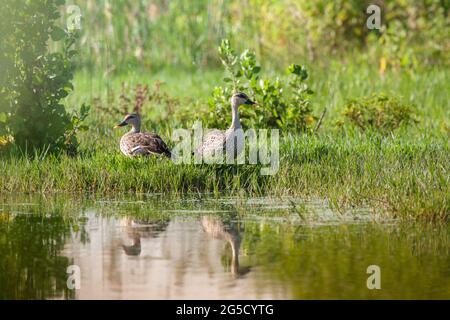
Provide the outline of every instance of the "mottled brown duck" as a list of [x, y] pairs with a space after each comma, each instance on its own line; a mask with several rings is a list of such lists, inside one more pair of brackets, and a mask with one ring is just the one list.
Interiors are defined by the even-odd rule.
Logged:
[[135, 114], [127, 114], [121, 123], [115, 126], [115, 128], [131, 125], [131, 130], [127, 133], [123, 135], [120, 141], [120, 149], [122, 153], [129, 157], [140, 156], [163, 155], [171, 159], [171, 152], [161, 137], [154, 133], [141, 132], [141, 121], [139, 115]]

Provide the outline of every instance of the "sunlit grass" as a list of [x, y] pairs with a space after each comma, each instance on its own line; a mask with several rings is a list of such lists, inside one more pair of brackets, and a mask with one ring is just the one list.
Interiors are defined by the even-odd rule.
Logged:
[[[376, 66], [372, 66], [353, 64], [342, 65], [337, 63], [330, 63], [329, 69], [306, 64], [310, 73], [309, 85], [315, 92], [312, 100], [315, 113], [318, 117], [326, 107], [328, 111], [324, 120], [324, 129], [332, 129], [335, 122], [340, 118], [346, 99], [360, 97], [377, 93], [396, 95], [417, 107], [420, 123], [419, 128], [429, 127], [443, 131], [450, 123], [446, 123], [450, 117], [450, 92], [446, 87], [450, 80], [450, 74], [444, 69], [435, 68], [411, 73], [388, 73], [383, 76], [378, 75]], [[161, 89], [170, 95], [184, 99], [181, 107], [188, 109], [196, 108], [200, 112], [204, 111], [209, 97], [214, 87], [223, 83], [224, 72], [220, 69], [191, 69], [169, 67], [156, 72], [133, 68], [126, 72], [107, 74], [94, 74], [85, 70], [80, 71], [76, 74], [74, 83], [75, 89], [74, 93], [67, 98], [68, 107], [79, 107], [83, 102], [91, 103], [93, 98], [98, 98], [106, 104], [111, 96], [119, 97], [123, 82], [131, 89], [138, 84], [147, 84], [152, 86], [157, 82], [161, 82]], [[262, 74], [263, 79], [268, 74], [284, 77], [286, 73], [282, 70], [271, 69]], [[158, 106], [152, 106], [144, 111], [151, 117], [155, 112], [159, 112]], [[299, 63], [305, 63], [305, 61], [293, 61]]]
[[[89, 130], [81, 135], [80, 155], [74, 158], [37, 153], [34, 157], [27, 157], [15, 148], [3, 153], [1, 163], [0, 192], [87, 192], [104, 193], [127, 192], [152, 192], [177, 194], [211, 192], [217, 194], [252, 196], [259, 195], [294, 195], [304, 197], [318, 197], [326, 200], [338, 211], [357, 206], [367, 206], [394, 217], [410, 218], [426, 221], [448, 221], [450, 209], [449, 139], [446, 120], [450, 119], [450, 92], [444, 89], [449, 77], [445, 70], [429, 70], [420, 74], [401, 74], [389, 73], [382, 77], [370, 66], [336, 65], [327, 70], [310, 67], [310, 86], [315, 92], [313, 102], [316, 116], [327, 107], [327, 114], [317, 135], [294, 135], [281, 143], [281, 170], [274, 176], [260, 176], [260, 166], [246, 165], [242, 166], [176, 165], [165, 159], [129, 159], [120, 154], [117, 144], [123, 131], [112, 131], [112, 125], [123, 116], [93, 109], [88, 121]], [[125, 73], [106, 75], [78, 72], [75, 79], [75, 91], [66, 101], [69, 106], [76, 107], [83, 102], [92, 103], [94, 98], [99, 98], [106, 107], [118, 102], [110, 96], [119, 97], [122, 82], [132, 87], [137, 84], [152, 84], [156, 81], [164, 81], [162, 89], [171, 96], [182, 98], [179, 108], [192, 111], [192, 122], [203, 111], [212, 88], [221, 82], [222, 70], [190, 70], [169, 68], [154, 74], [135, 70]], [[418, 123], [386, 136], [368, 132], [363, 134], [349, 127], [339, 128], [334, 124], [342, 117], [341, 113], [346, 98], [363, 96], [381, 92], [398, 95], [417, 106]], [[191, 122], [177, 123], [156, 120], [162, 111], [161, 106], [149, 103], [143, 111], [145, 130], [156, 131], [171, 145], [171, 132], [178, 127], [190, 128]], [[273, 70], [268, 72], [283, 75], [280, 71]]]
[[14, 141], [13, 137], [9, 135], [3, 135], [5, 136], [0, 136], [0, 147], [2, 146], [6, 146]]
[[396, 217], [410, 218], [428, 221], [448, 221], [450, 209], [450, 179], [448, 161], [450, 152], [446, 137], [424, 136], [420, 138], [409, 138], [406, 134], [384, 138], [376, 135], [353, 133], [316, 136], [298, 136], [281, 144], [281, 170], [274, 176], [260, 176], [260, 166], [248, 165], [241, 166], [177, 164], [165, 159], [129, 159], [122, 156], [112, 145], [103, 150], [102, 146], [105, 140], [96, 140], [96, 147], [75, 158], [50, 156], [29, 158], [12, 154], [2, 160], [1, 191], [42, 192], [60, 191], [65, 192], [95, 192], [99, 193], [122, 192], [151, 192], [176, 194], [210, 192], [217, 194], [233, 194], [247, 196], [272, 195], [289, 195], [324, 198], [339, 211], [356, 206], [368, 206]]

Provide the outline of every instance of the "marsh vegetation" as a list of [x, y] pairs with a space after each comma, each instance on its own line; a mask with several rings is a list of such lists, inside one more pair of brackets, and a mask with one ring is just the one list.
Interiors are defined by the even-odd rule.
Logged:
[[[412, 1], [203, 0], [125, 1], [97, 0], [62, 1], [2, 0], [0, 19], [0, 299], [149, 299], [197, 298], [236, 299], [444, 299], [449, 298], [450, 219], [450, 47], [449, 2], [437, 0]], [[237, 90], [246, 101], [255, 100], [257, 105], [239, 104], [240, 123], [244, 129], [279, 129], [279, 170], [273, 175], [261, 175], [262, 164], [178, 164], [161, 156], [126, 158], [118, 147], [123, 132], [112, 129], [128, 113], [139, 113], [143, 130], [158, 133], [172, 150], [177, 145], [173, 135], [179, 129], [191, 130], [199, 120], [205, 128], [227, 129], [232, 119], [230, 99]], [[375, 1], [382, 13], [380, 29], [368, 30], [366, 8]], [[381, 269], [381, 291], [367, 287], [369, 265]], [[71, 267], [81, 272], [81, 288], [72, 291], [67, 282]]]
[[[441, 1], [430, 1], [430, 6], [420, 3], [413, 6], [381, 1], [381, 6], [389, 12], [381, 30], [370, 31], [365, 28], [364, 1], [345, 6], [339, 1], [328, 5], [291, 1], [281, 4], [250, 0], [241, 6], [236, 2], [199, 1], [188, 7], [181, 1], [147, 3], [98, 1], [85, 1], [77, 3], [82, 13], [81, 30], [63, 30], [70, 17], [68, 11], [52, 2], [46, 7], [30, 7], [25, 10], [39, 10], [41, 18], [50, 17], [43, 29], [47, 35], [35, 40], [26, 28], [10, 33], [3, 58], [10, 71], [15, 52], [10, 50], [21, 36], [24, 41], [39, 41], [33, 52], [21, 46], [22, 73], [6, 72], [1, 93], [2, 105], [0, 110], [1, 160], [0, 192], [60, 192], [105, 194], [135, 192], [189, 194], [211, 193], [215, 195], [268, 196], [290, 195], [323, 199], [340, 212], [361, 206], [392, 217], [442, 223], [448, 222], [450, 207], [449, 141], [450, 125], [448, 54], [448, 7]], [[244, 90], [261, 105], [254, 108], [242, 108], [242, 122], [245, 127], [281, 129], [280, 170], [275, 176], [260, 176], [258, 166], [176, 165], [164, 159], [128, 159], [121, 156], [118, 146], [119, 134], [111, 129], [128, 112], [141, 112], [144, 127], [161, 135], [172, 148], [171, 135], [176, 128], [190, 128], [198, 119], [210, 127], [226, 128], [230, 120], [228, 100], [233, 90]], [[22, 16], [16, 2], [8, 2], [11, 14], [4, 17], [6, 22]], [[41, 57], [38, 65], [27, 65], [29, 56]], [[340, 21], [333, 34], [326, 31], [333, 21]], [[285, 11], [293, 12], [286, 19]]]

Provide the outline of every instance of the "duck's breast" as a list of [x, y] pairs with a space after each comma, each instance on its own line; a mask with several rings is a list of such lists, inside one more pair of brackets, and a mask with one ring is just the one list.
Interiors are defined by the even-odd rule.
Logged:
[[227, 157], [234, 158], [241, 153], [244, 149], [244, 145], [245, 145], [244, 141], [245, 137], [243, 131], [244, 130], [238, 129], [239, 130], [230, 129], [226, 132], [225, 136], [226, 136], [225, 142], [226, 146], [225, 146], [227, 154]]
[[120, 149], [122, 153], [128, 156], [132, 156], [131, 151], [133, 147], [131, 144], [129, 133], [128, 133], [123, 136], [122, 137], [120, 141]]

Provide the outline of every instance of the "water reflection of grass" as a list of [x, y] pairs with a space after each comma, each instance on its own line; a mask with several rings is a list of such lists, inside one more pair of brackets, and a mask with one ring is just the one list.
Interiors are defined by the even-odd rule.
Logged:
[[[374, 299], [395, 299], [448, 298], [450, 294], [450, 279], [444, 275], [450, 262], [450, 230], [446, 227], [436, 229], [402, 225], [393, 226], [377, 225], [343, 225], [339, 227], [326, 227], [312, 228], [287, 225], [255, 224], [246, 224], [246, 231], [241, 250], [247, 253], [252, 265], [265, 269], [268, 279], [272, 276], [279, 279], [284, 290], [297, 299], [314, 299], [318, 297], [326, 299]], [[380, 266], [382, 277], [382, 290], [368, 290], [366, 286], [367, 275], [366, 270], [368, 266], [374, 264]], [[256, 283], [263, 291], [266, 282]]]
[[66, 239], [70, 237], [71, 225], [58, 211], [48, 212], [44, 215], [40, 214], [15, 215], [12, 217], [7, 211], [2, 213], [2, 219], [0, 219], [0, 299], [43, 299], [57, 297], [74, 298], [74, 292], [67, 289], [66, 281], [67, 277], [66, 268], [70, 264], [70, 259], [61, 255]]
[[[148, 195], [101, 196], [89, 198], [79, 197], [31, 195], [4, 195], [0, 196], [0, 272], [1, 298], [48, 298], [57, 297], [74, 298], [74, 292], [66, 289], [66, 267], [73, 262], [61, 253], [70, 236], [77, 242], [85, 243], [89, 242], [90, 219], [97, 216], [103, 219], [119, 219], [136, 222], [126, 227], [128, 239], [128, 254], [138, 247], [140, 253], [140, 239], [163, 233], [173, 218], [198, 221], [199, 229], [202, 221], [205, 233], [212, 239], [224, 240], [223, 254], [220, 258], [226, 272], [231, 272], [236, 278], [251, 277], [256, 271], [265, 276], [255, 283], [257, 292], [284, 292], [280, 297], [309, 298], [447, 298], [450, 293], [450, 283], [445, 274], [450, 262], [450, 230], [445, 226], [440, 227], [400, 223], [387, 225], [383, 223], [336, 224], [334, 220], [328, 221], [333, 225], [319, 224], [299, 219], [289, 219], [294, 213], [284, 209], [281, 201], [278, 210], [270, 209], [270, 205], [275, 206], [276, 200], [264, 198], [243, 200], [235, 198], [216, 199], [204, 197], [173, 198], [168, 201], [164, 196]], [[380, 265], [382, 272], [382, 291], [369, 291], [366, 286], [366, 267], [372, 264]], [[309, 216], [306, 204], [302, 210]], [[264, 211], [265, 205], [269, 205], [269, 211]]]

